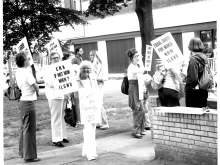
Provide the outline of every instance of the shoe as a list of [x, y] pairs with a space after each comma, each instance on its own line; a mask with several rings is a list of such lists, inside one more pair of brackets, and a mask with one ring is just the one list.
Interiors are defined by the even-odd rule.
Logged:
[[108, 126], [102, 125], [104, 126], [100, 126], [101, 131], [102, 130], [105, 130], [109, 128], [109, 126]]
[[65, 143], [69, 143], [69, 140], [65, 139], [63, 139], [64, 144]]
[[64, 147], [64, 145], [60, 142], [53, 142], [53, 144], [51, 145], [58, 147]]
[[24, 159], [25, 163], [32, 162], [36, 162], [41, 161], [41, 158], [37, 158], [35, 159], [27, 159], [25, 161]]
[[91, 156], [92, 157], [88, 157], [86, 158], [90, 161], [97, 159], [95, 157]]
[[145, 130], [151, 130], [151, 128], [149, 127], [145, 127]]
[[141, 132], [143, 133], [139, 133], [142, 135], [146, 135], [146, 132]]
[[140, 138], [138, 139], [142, 138], [142, 135], [140, 134], [133, 134], [131, 135], [135, 138]]

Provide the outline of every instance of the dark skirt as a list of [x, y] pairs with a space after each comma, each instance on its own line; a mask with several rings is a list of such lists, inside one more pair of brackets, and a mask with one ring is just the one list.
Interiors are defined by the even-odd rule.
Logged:
[[20, 133], [19, 150], [19, 155], [26, 160], [27, 159], [36, 159], [37, 157], [36, 138], [36, 119], [35, 102], [33, 101], [19, 101], [18, 107], [21, 112], [21, 129]]
[[140, 102], [139, 98], [138, 81], [136, 80], [129, 80], [129, 107], [132, 109], [133, 113], [133, 123], [132, 134], [138, 134], [143, 132], [145, 128], [145, 113], [143, 107], [142, 108], [141, 103], [142, 99]]

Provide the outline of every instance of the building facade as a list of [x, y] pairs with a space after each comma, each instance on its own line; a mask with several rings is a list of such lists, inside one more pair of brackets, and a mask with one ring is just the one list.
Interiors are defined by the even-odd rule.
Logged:
[[[60, 34], [56, 33], [54, 36], [63, 41], [68, 41], [74, 48], [81, 47], [84, 49], [83, 59], [88, 59], [89, 51], [93, 49], [98, 50], [101, 59], [103, 63], [104, 74], [111, 76], [123, 76], [124, 71], [129, 66], [129, 61], [125, 53], [130, 48], [134, 47], [139, 50], [141, 50], [141, 41], [138, 18], [133, 8], [133, 1], [129, 0], [127, 8], [123, 8], [121, 12], [116, 14], [113, 16], [109, 16], [104, 19], [90, 18], [88, 20], [89, 24], [84, 26], [80, 25], [75, 28], [76, 30], [64, 28]], [[217, 39], [216, 35], [217, 31], [217, 0], [207, 0], [203, 1], [193, 0], [153, 0], [153, 16], [155, 31], [155, 38], [167, 32], [171, 32], [173, 36], [184, 56], [187, 60], [189, 56], [188, 44], [190, 39], [195, 36], [200, 37], [203, 42], [214, 49], [216, 48]], [[70, 8], [83, 11], [87, 9], [91, 1], [89, 0], [63, 0], [62, 7]], [[118, 3], [123, 3], [123, 1], [119, 0]]]

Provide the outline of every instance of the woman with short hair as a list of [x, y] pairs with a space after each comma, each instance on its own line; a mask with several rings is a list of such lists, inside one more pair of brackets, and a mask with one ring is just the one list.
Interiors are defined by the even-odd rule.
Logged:
[[[61, 142], [68, 143], [69, 143], [69, 140], [67, 140], [66, 129], [66, 124], [64, 120], [64, 116], [65, 114], [64, 110], [66, 106], [66, 102], [64, 100], [64, 95], [59, 93], [59, 91], [56, 91], [54, 85], [53, 78], [53, 74], [48, 70], [46, 71], [45, 80], [45, 92], [51, 112], [51, 120], [52, 140], [52, 145], [58, 147], [64, 147], [63, 143]], [[49, 56], [50, 61], [50, 65], [58, 62], [62, 59], [60, 59], [60, 54], [56, 52], [52, 52]]]
[[143, 75], [144, 71], [143, 63], [142, 62], [140, 57], [142, 57], [142, 55], [134, 48], [127, 50], [127, 55], [129, 58], [131, 62], [127, 70], [127, 74], [129, 82], [129, 107], [132, 109], [133, 113], [133, 122], [132, 135], [136, 138], [141, 138], [143, 137], [141, 136], [146, 134], [145, 129], [145, 112], [142, 106], [143, 98], [141, 99], [139, 99], [139, 92], [145, 92], [143, 91], [139, 91], [138, 84], [138, 74]]
[[204, 46], [200, 38], [196, 37], [190, 40], [188, 48], [191, 52], [189, 63], [187, 71], [186, 82], [185, 90], [186, 96], [185, 100], [187, 108], [188, 107], [199, 107], [197, 108], [206, 107], [207, 105], [208, 91], [203, 89], [199, 89], [198, 85], [198, 81], [202, 75], [203, 73], [204, 65], [209, 62], [208, 61], [207, 58], [202, 52], [204, 48]]
[[35, 162], [40, 161], [40, 158], [37, 158], [36, 137], [36, 119], [35, 102], [37, 99], [39, 89], [36, 83], [36, 81], [32, 74], [31, 70], [30, 69], [29, 70], [31, 57], [27, 54], [25, 52], [21, 52], [16, 55], [15, 60], [16, 64], [18, 67], [15, 74], [16, 79], [18, 87], [22, 91], [22, 95], [18, 104], [18, 107], [21, 112], [21, 128], [19, 146], [19, 154], [23, 159], [24, 157], [25, 162]]
[[[96, 148], [95, 133], [96, 135], [96, 123], [86, 123], [88, 124], [83, 124], [84, 128], [83, 129], [83, 137], [84, 141], [82, 151], [82, 156], [86, 156], [89, 161], [92, 160], [96, 159], [97, 155]], [[81, 88], [89, 90], [92, 89], [99, 90], [97, 82], [91, 74], [91, 62], [89, 61], [82, 61], [82, 62], [80, 65], [80, 70], [78, 75], [77, 76], [77, 82], [79, 89]], [[80, 110], [79, 101], [79, 92], [74, 92], [74, 97], [76, 101], [76, 108], [78, 109], [77, 112], [81, 111]], [[89, 102], [88, 103], [89, 105]]]

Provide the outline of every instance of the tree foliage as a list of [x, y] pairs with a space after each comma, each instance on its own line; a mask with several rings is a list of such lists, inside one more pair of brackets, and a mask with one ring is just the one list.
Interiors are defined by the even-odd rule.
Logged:
[[82, 14], [80, 11], [60, 7], [61, 0], [3, 0], [3, 42], [4, 50], [7, 50], [11, 48], [11, 46], [16, 45], [23, 37], [27, 37], [28, 42], [30, 47], [32, 41], [37, 41], [38, 45], [34, 48], [38, 48], [38, 50], [42, 50], [42, 46], [51, 39], [52, 32], [59, 31], [60, 26], [70, 25], [74, 28], [73, 24], [77, 25], [80, 24], [86, 24], [86, 22], [81, 18]]
[[94, 15], [92, 16], [103, 18], [108, 15], [114, 15], [115, 13], [120, 11], [121, 7], [122, 6], [118, 6], [115, 0], [92, 0], [88, 8], [84, 13], [86, 16], [87, 18], [90, 15]]
[[[142, 54], [145, 60], [146, 48], [146, 44], [151, 46], [150, 42], [155, 38], [154, 31], [154, 27], [152, 11], [152, 0], [133, 0], [133, 6], [134, 4], [135, 11], [138, 17], [140, 29], [141, 38], [142, 42]], [[112, 15], [115, 13], [120, 11], [121, 7], [117, 5], [118, 0], [93, 0], [88, 8], [85, 12], [86, 16], [92, 15], [98, 17], [103, 18], [108, 15]], [[154, 73], [155, 69], [154, 65], [157, 58], [153, 57], [152, 64], [153, 68], [151, 70], [151, 74]], [[127, 7], [126, 3], [122, 5]]]

